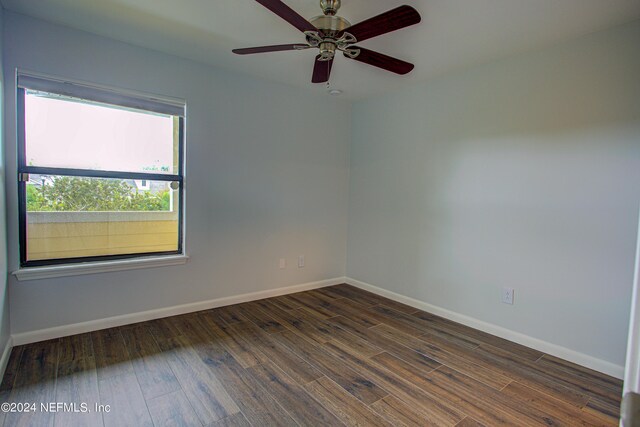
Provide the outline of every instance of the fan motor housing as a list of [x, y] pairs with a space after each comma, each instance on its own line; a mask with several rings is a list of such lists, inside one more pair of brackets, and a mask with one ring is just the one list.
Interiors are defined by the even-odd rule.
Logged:
[[351, 26], [350, 22], [343, 18], [338, 16], [321, 15], [313, 18], [310, 21], [310, 23], [320, 30], [325, 36], [330, 37], [334, 37], [337, 33], [350, 27]]

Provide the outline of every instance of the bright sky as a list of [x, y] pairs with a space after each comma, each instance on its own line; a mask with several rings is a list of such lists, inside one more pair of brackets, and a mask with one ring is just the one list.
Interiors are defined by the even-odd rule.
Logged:
[[26, 164], [36, 166], [138, 172], [173, 173], [173, 119], [169, 117], [124, 110], [97, 105], [79, 103], [26, 94], [25, 105]]

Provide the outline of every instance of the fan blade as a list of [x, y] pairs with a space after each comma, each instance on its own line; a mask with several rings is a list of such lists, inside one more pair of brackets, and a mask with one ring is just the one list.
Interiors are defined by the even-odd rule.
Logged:
[[259, 3], [295, 27], [302, 32], [309, 31], [318, 31], [317, 28], [280, 0], [255, 0]]
[[414, 69], [414, 65], [410, 63], [373, 51], [355, 46], [351, 46], [350, 49], [359, 49], [360, 53], [354, 58], [344, 53], [345, 57], [392, 72], [403, 75], [408, 73]]
[[341, 36], [346, 32], [354, 36], [358, 42], [407, 27], [418, 23], [422, 20], [420, 14], [412, 7], [404, 5], [372, 18], [366, 20], [352, 26], [340, 32], [337, 37]]
[[261, 53], [273, 52], [282, 51], [299, 50], [308, 49], [310, 46], [302, 44], [286, 44], [282, 45], [265, 46], [248, 48], [236, 49], [232, 50], [232, 52], [239, 55], [243, 55]]
[[333, 60], [325, 61], [319, 61], [320, 55], [318, 55], [315, 62], [312, 79], [312, 83], [324, 83], [329, 81]]

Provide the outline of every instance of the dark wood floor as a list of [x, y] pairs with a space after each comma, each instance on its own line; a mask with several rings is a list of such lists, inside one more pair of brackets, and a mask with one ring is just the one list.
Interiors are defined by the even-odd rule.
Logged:
[[[42, 342], [14, 348], [0, 388], [0, 402], [37, 403], [36, 413], [1, 413], [3, 425], [110, 426], [270, 426], [379, 425], [383, 426], [606, 425], [616, 426], [622, 385], [619, 380], [346, 285], [338, 286]], [[87, 403], [91, 412], [42, 412], [41, 402]], [[110, 405], [110, 412], [95, 412], [95, 404]]]

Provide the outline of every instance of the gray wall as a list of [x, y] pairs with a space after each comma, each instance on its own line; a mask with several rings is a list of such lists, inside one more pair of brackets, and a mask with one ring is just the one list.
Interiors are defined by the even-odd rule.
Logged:
[[[353, 106], [347, 276], [622, 366], [626, 347], [640, 188], [640, 23], [635, 23], [536, 52], [516, 56], [440, 78], [403, 91], [359, 102]], [[502, 286], [515, 287], [515, 306], [500, 304]]]
[[9, 300], [7, 282], [7, 259], [6, 228], [5, 213], [6, 209], [5, 202], [5, 176], [4, 135], [4, 113], [5, 109], [4, 98], [4, 81], [3, 68], [4, 58], [3, 54], [4, 32], [4, 22], [3, 18], [4, 12], [0, 4], [0, 48], [2, 51], [0, 53], [0, 354], [4, 349], [9, 338], [10, 334], [9, 311]]
[[[18, 282], [10, 275], [12, 334], [113, 316], [343, 276], [345, 272], [348, 174], [350, 131], [350, 104], [330, 97], [309, 95], [283, 85], [263, 82], [196, 63], [15, 14], [5, 11], [5, 76], [14, 76], [15, 67], [92, 82], [187, 99], [187, 169], [186, 228], [187, 250], [191, 258], [187, 265], [25, 282]], [[17, 204], [15, 163], [7, 163], [9, 270], [18, 267]], [[15, 110], [8, 108], [6, 118], [6, 157], [16, 159]], [[14, 105], [15, 90], [13, 78], [5, 81], [6, 105]], [[298, 270], [296, 261], [298, 254], [306, 255], [306, 267]], [[280, 256], [289, 259], [285, 270], [277, 269]], [[318, 128], [320, 123], [330, 122], [333, 126]]]

